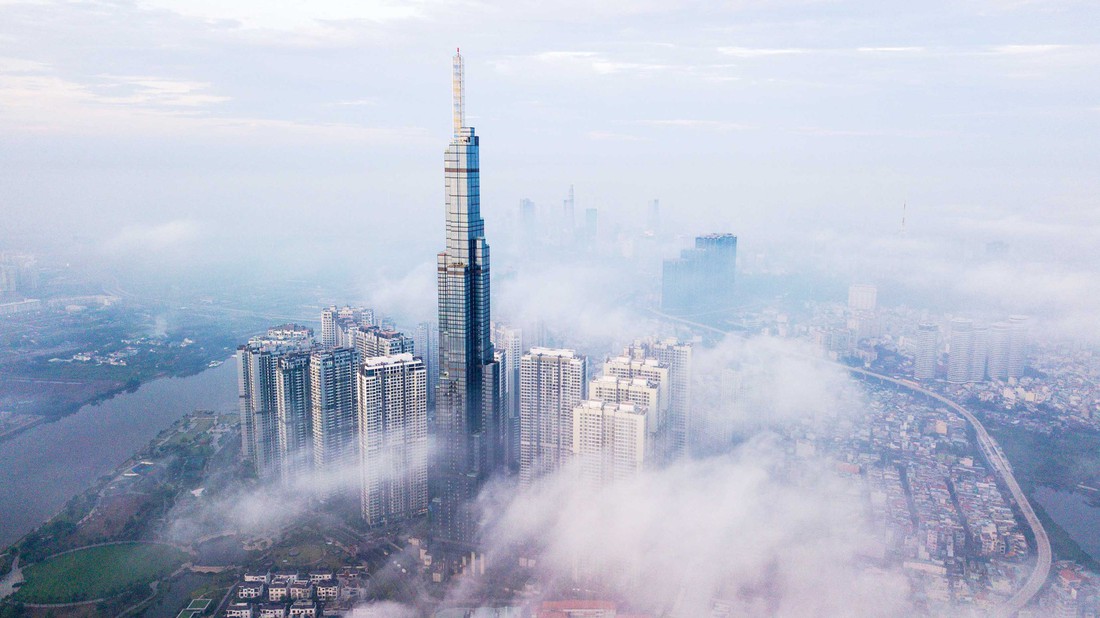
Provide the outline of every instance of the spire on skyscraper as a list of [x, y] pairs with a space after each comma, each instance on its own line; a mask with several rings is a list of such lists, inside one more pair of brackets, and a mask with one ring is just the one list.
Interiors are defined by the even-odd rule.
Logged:
[[456, 137], [460, 134], [461, 130], [465, 125], [464, 110], [464, 65], [459, 48], [456, 48], [456, 53], [453, 58], [452, 92], [453, 96], [453, 130]]

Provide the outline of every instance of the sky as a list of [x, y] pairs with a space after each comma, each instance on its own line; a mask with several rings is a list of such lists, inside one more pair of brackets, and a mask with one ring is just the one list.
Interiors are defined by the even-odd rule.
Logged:
[[[683, 235], [719, 230], [738, 232], [744, 249], [773, 253], [828, 246], [833, 261], [880, 262], [887, 273], [950, 271], [954, 260], [998, 239], [1037, 267], [1038, 286], [1100, 289], [1095, 271], [1100, 243], [1100, 149], [1100, 45], [1095, 4], [1086, 0], [985, 0], [888, 3], [867, 1], [599, 2], [237, 2], [148, 0], [73, 2], [0, 0], [0, 244], [19, 249], [75, 244], [98, 256], [169, 263], [201, 257], [211, 264], [302, 264], [319, 256], [393, 263], [391, 278], [429, 262], [442, 241], [442, 155], [450, 136], [450, 56], [460, 46], [466, 59], [467, 118], [482, 137], [482, 202], [490, 243], [505, 242], [521, 198], [552, 206], [575, 184], [578, 208], [599, 207], [602, 221], [641, 219], [648, 199], [661, 198], [663, 219]], [[1004, 276], [978, 272], [982, 287], [1001, 289]], [[900, 227], [904, 204], [909, 240], [890, 241]], [[893, 259], [911, 249], [919, 258]]]

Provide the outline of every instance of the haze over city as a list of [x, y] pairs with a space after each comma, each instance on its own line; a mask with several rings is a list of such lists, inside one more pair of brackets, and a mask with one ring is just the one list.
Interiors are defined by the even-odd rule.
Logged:
[[1067, 0], [936, 2], [897, 7], [862, 1], [622, 2], [233, 2], [0, 0], [0, 617], [399, 616], [530, 618], [701, 616], [1092, 616], [1100, 612], [1100, 184], [1100, 42], [1093, 3]]

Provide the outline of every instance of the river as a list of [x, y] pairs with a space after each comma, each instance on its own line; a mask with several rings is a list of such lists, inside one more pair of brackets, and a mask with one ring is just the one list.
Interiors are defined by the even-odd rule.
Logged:
[[231, 360], [187, 378], [163, 378], [144, 384], [132, 393], [122, 393], [97, 405], [86, 405], [73, 414], [52, 422], [36, 426], [0, 444], [0, 548], [10, 545], [52, 516], [73, 496], [88, 488], [100, 477], [110, 472], [144, 446], [161, 431], [186, 414], [196, 409], [208, 409], [224, 412], [237, 411], [236, 364]]
[[1086, 496], [1076, 492], [1059, 491], [1044, 487], [1038, 487], [1034, 494], [1035, 498], [1051, 518], [1068, 533], [1079, 546], [1095, 560], [1100, 561], [1100, 508], [1090, 505]]

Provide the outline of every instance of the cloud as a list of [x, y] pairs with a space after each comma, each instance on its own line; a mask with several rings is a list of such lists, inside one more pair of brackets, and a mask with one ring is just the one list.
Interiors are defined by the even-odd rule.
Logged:
[[629, 600], [631, 607], [661, 616], [709, 616], [716, 602], [731, 608], [734, 615], [804, 616], [808, 615], [905, 616], [914, 610], [906, 604], [907, 585], [902, 574], [868, 566], [867, 557], [878, 551], [863, 517], [857, 482], [830, 474], [824, 462], [812, 461], [791, 468], [780, 444], [764, 434], [729, 454], [645, 472], [638, 476], [591, 492], [575, 481], [570, 468], [545, 479], [506, 503], [485, 534], [495, 556], [535, 555], [535, 573], [548, 594], [573, 587], [574, 574], [600, 597]]
[[134, 224], [125, 227], [105, 242], [105, 249], [111, 254], [146, 253], [153, 253], [182, 250], [199, 239], [202, 229], [198, 222], [185, 219], [178, 219], [159, 224], [150, 225]]
[[751, 127], [747, 125], [725, 121], [694, 119], [662, 119], [658, 120], [647, 120], [639, 121], [638, 124], [656, 127], [671, 127], [723, 132], [732, 131], [741, 131], [750, 129]]
[[763, 48], [741, 47], [718, 47], [717, 51], [726, 55], [741, 58], [758, 58], [778, 56], [791, 56], [808, 54], [828, 50], [817, 50], [806, 48]]

